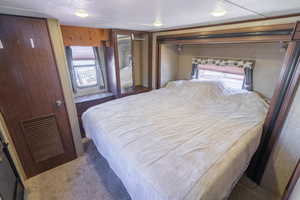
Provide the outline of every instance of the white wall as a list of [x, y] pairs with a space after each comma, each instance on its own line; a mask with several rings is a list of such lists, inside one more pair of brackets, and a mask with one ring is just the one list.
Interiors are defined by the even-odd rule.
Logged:
[[161, 45], [161, 84], [162, 88], [166, 83], [172, 80], [176, 80], [178, 71], [178, 56], [176, 48], [174, 45]]
[[253, 59], [256, 61], [254, 71], [254, 90], [259, 92], [265, 96], [271, 98], [277, 82], [280, 72], [282, 65], [282, 63], [285, 53], [280, 51], [281, 44], [277, 43], [262, 43], [260, 44], [228, 44], [206, 45], [196, 45], [184, 46], [182, 51], [179, 56], [179, 65], [178, 70], [177, 79], [190, 79], [190, 77], [192, 66], [192, 57], [197, 56], [219, 57], [236, 58], [242, 58]]
[[289, 199], [290, 200], [299, 200], [300, 194], [300, 180], [299, 178], [295, 186]]
[[274, 148], [269, 161], [265, 172], [262, 181], [262, 186], [279, 195], [283, 194], [285, 188], [300, 157], [300, 113], [300, 88], [297, 89], [296, 95], [287, 118], [280, 136]]

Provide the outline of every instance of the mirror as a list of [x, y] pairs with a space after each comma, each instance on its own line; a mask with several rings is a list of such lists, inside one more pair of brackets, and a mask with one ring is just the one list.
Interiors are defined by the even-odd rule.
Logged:
[[120, 78], [121, 93], [126, 93], [130, 91], [134, 88], [133, 69], [132, 47], [132, 40], [130, 35], [127, 35], [117, 34], [118, 57], [119, 58]]

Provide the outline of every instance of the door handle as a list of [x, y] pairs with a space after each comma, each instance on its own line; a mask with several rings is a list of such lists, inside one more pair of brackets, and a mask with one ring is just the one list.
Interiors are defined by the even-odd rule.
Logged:
[[[0, 49], [4, 49], [4, 47], [2, 41], [0, 39]], [[1, 200], [1, 199], [0, 198], [0, 200]]]
[[55, 102], [57, 107], [63, 106], [62, 105], [64, 102], [61, 100], [58, 100]]

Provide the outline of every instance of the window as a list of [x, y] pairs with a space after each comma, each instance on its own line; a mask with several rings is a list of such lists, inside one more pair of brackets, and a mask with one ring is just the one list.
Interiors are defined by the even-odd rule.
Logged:
[[71, 74], [74, 93], [78, 96], [86, 95], [100, 92], [105, 90], [104, 68], [102, 66], [100, 61], [99, 50], [97, 47], [88, 47], [76, 46], [72, 46], [66, 48], [67, 55]]
[[200, 80], [216, 80], [221, 81], [224, 85], [226, 87], [234, 89], [242, 89], [243, 84], [244, 80], [244, 74], [238, 74], [222, 72], [215, 71], [203, 69], [198, 69], [198, 77], [196, 77]]

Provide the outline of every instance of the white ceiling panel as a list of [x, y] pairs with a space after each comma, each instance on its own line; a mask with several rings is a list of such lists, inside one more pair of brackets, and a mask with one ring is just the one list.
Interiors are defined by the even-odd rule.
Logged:
[[[179, 27], [217, 23], [262, 17], [261, 15], [233, 4], [227, 0], [223, 1], [222, 6], [226, 11], [226, 15], [219, 17], [215, 17], [210, 14], [221, 0], [191, 0], [187, 1], [179, 0], [93, 0], [0, 0], [0, 13], [21, 15], [30, 16], [57, 18], [62, 24], [92, 27], [114, 28], [144, 30], [154, 30]], [[265, 13], [269, 13], [267, 2], [272, 2], [272, 0], [232, 0], [234, 3], [253, 8]], [[291, 9], [296, 7], [296, 2], [300, 2], [300, 0], [274, 0], [273, 1], [284, 2], [282, 7], [286, 10]], [[75, 12], [82, 9], [90, 15], [86, 18], [82, 18], [75, 16]], [[163, 25], [160, 27], [153, 26], [153, 21], [159, 20]], [[287, 1], [293, 3], [289, 9]], [[280, 8], [274, 8], [273, 10], [280, 12]], [[272, 6], [277, 7], [274, 3]]]
[[[257, 17], [255, 14], [225, 2], [224, 4], [227, 14], [221, 17], [213, 17], [210, 13], [215, 7], [217, 0], [191, 0], [187, 1], [177, 0], [155, 0], [151, 1], [147, 0], [65, 0], [50, 0], [46, 1], [40, 0], [0, 0], [0, 12], [11, 14], [58, 18], [62, 24], [76, 25], [81, 26], [104, 27], [145, 30], [153, 30], [157, 28], [152, 25], [155, 20], [161, 21], [164, 25], [158, 28], [166, 28], [210, 23], [249, 18], [253, 18]], [[90, 15], [86, 18], [79, 18], [73, 14], [78, 10], [85, 10]]]
[[294, 13], [300, 13], [300, 0], [229, 0], [229, 1], [239, 5], [246, 8], [257, 12], [267, 17], [282, 15], [284, 15]]

